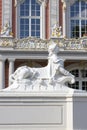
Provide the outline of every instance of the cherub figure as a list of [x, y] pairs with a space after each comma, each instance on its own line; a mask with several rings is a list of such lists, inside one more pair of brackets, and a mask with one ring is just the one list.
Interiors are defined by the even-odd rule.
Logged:
[[22, 89], [25, 90], [30, 90], [31, 87], [33, 91], [34, 90], [53, 90], [55, 88], [60, 88], [60, 86], [64, 86], [66, 82], [74, 83], [75, 81], [75, 79], [73, 75], [66, 70], [64, 68], [63, 63], [64, 63], [62, 59], [58, 57], [59, 48], [58, 47], [56, 43], [55, 45], [54, 41], [49, 47], [48, 50], [49, 54], [48, 61], [48, 65], [44, 67], [38, 68], [33, 68], [26, 66], [19, 67], [14, 73], [10, 75], [10, 80], [9, 80], [12, 84], [5, 90], [12, 90], [17, 91], [17, 90], [21, 91]]
[[1, 36], [4, 37], [12, 36], [11, 28], [9, 24], [7, 22], [5, 25], [1, 30]]
[[55, 37], [62, 37], [62, 30], [61, 26], [58, 25], [58, 23], [54, 25], [52, 29], [52, 36]]
[[56, 43], [52, 43], [49, 47], [48, 51], [49, 53], [49, 62], [48, 63], [50, 72], [51, 82], [53, 81], [51, 80], [55, 80], [55, 82], [64, 83], [67, 81], [67, 83], [69, 79], [74, 79], [69, 82], [73, 82], [73, 84], [75, 80], [73, 75], [66, 70], [64, 68], [64, 61], [60, 58], [58, 56], [59, 49]]

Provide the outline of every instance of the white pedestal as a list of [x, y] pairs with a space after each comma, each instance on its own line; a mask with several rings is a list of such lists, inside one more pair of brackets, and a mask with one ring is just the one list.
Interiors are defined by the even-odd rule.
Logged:
[[0, 130], [86, 130], [87, 128], [87, 93], [74, 93], [74, 91], [70, 91], [65, 91], [43, 92], [20, 92], [22, 93], [16, 92], [0, 92]]

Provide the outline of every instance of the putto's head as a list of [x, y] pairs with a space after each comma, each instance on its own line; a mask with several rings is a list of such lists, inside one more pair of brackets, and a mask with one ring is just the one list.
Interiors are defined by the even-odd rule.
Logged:
[[57, 44], [53, 42], [51, 45], [50, 44], [48, 50], [49, 54], [55, 54], [53, 53], [57, 54], [59, 51], [59, 49]]

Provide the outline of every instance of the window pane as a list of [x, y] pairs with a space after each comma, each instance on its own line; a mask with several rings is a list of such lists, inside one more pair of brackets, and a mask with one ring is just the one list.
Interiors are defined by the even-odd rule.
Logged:
[[71, 88], [77, 89], [81, 88], [82, 90], [86, 90], [87, 92], [87, 68], [83, 69], [79, 68], [80, 69], [76, 69], [69, 72], [72, 73], [74, 76], [75, 74], [75, 83], [73, 84], [69, 84], [67, 85]]
[[31, 16], [40, 16], [40, 5], [38, 4], [37, 3], [35, 0], [31, 0]]
[[25, 31], [25, 37], [29, 36], [29, 31]]
[[29, 4], [30, 0], [24, 0], [26, 1], [22, 4], [20, 4], [20, 16], [29, 16]]
[[40, 19], [31, 19], [31, 35], [33, 36], [40, 37]]
[[86, 4], [87, 6], [86, 2], [82, 1], [81, 4], [81, 17], [86, 17]]
[[20, 19], [20, 36], [21, 38], [29, 36], [29, 19]]
[[87, 81], [83, 81], [82, 84], [82, 90], [86, 90], [87, 92]]
[[31, 36], [35, 36], [35, 31], [31, 31]]
[[83, 1], [77, 1], [72, 5], [70, 7], [70, 13], [71, 21], [70, 19], [71, 27], [71, 38], [77, 38], [81, 37], [85, 34], [87, 34], [87, 22], [86, 24], [87, 18], [87, 2]]
[[29, 30], [29, 25], [25, 25], [25, 30]]
[[36, 30], [40, 30], [40, 26], [38, 24], [36, 27]]
[[69, 87], [75, 89], [79, 89], [79, 81], [77, 81], [73, 84], [68, 84]]
[[31, 24], [35, 24], [35, 19], [31, 19]]
[[31, 4], [35, 4], [36, 2], [36, 0], [31, 0]]
[[40, 32], [38, 30], [36, 33], [37, 38], [38, 37], [40, 36]]
[[34, 10], [35, 10], [35, 5], [31, 5], [31, 9]]
[[83, 36], [87, 34], [87, 20], [81, 20], [81, 35]]
[[31, 16], [35, 16], [35, 11], [31, 11]]
[[40, 5], [36, 5], [36, 10], [39, 10], [40, 12]]
[[35, 25], [31, 25], [31, 30], [35, 30]]
[[70, 8], [70, 16], [73, 17], [80, 15], [79, 14], [79, 2], [75, 2]]
[[[39, 36], [40, 38], [40, 5], [35, 1], [37, 0], [26, 0], [21, 4], [20, 5], [20, 38], [22, 38], [28, 36], [37, 36], [38, 37]], [[33, 20], [32, 18], [33, 15]]]
[[71, 20], [71, 37], [74, 38], [72, 37], [77, 38], [79, 37], [79, 20]]
[[36, 19], [36, 24], [40, 24], [40, 19]]
[[83, 1], [81, 1], [81, 6], [84, 6], [85, 8], [86, 3]]
[[79, 77], [79, 71], [80, 70], [76, 69], [69, 72], [72, 73], [75, 77]]
[[40, 11], [37, 11], [36, 14], [36, 16], [40, 16]]
[[85, 78], [87, 77], [87, 70], [83, 69], [81, 71], [81, 75], [84, 79]]

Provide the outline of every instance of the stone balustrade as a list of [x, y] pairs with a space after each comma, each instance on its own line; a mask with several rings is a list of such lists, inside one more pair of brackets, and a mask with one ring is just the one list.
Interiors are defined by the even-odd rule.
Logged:
[[11, 37], [8, 37], [4, 38], [6, 37], [1, 37], [0, 40], [0, 48], [6, 48], [10, 47], [15, 49], [28, 50], [43, 51], [41, 50], [46, 51], [47, 51], [48, 47], [52, 40], [58, 44], [58, 46], [64, 50], [86, 50], [87, 48], [87, 37], [83, 37], [78, 39], [71, 39], [63, 38], [59, 38], [55, 39], [57, 38], [46, 40], [42, 40], [44, 39], [30, 37], [21, 39], [15, 39]]

